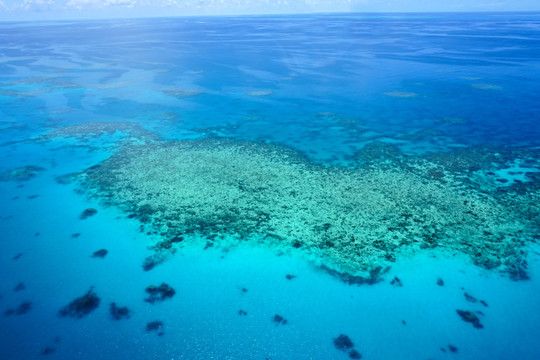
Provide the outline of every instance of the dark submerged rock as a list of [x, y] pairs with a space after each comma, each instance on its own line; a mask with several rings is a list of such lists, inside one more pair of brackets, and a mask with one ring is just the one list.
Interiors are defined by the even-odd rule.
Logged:
[[105, 249], [101, 249], [96, 251], [90, 256], [94, 258], [99, 258], [103, 259], [108, 253], [109, 252]]
[[297, 277], [296, 275], [287, 274], [286, 277], [287, 280], [291, 280]]
[[241, 316], [246, 316], [247, 314], [247, 312], [241, 309], [238, 311], [238, 315]]
[[475, 328], [479, 329], [483, 328], [483, 326], [480, 322], [480, 320], [474, 312], [462, 310], [457, 309], [456, 311], [463, 321], [471, 323]]
[[39, 166], [30, 165], [26, 166], [17, 168], [0, 173], [0, 181], [16, 181], [18, 182], [27, 181], [33, 178], [46, 169]]
[[110, 311], [111, 317], [115, 320], [120, 320], [126, 318], [126, 319], [130, 317], [130, 310], [126, 307], [121, 307], [117, 306], [115, 302], [110, 303]]
[[438, 277], [437, 280], [437, 285], [440, 286], [444, 286], [444, 282], [442, 278]]
[[175, 295], [175, 291], [169, 284], [163, 283], [158, 286], [152, 285], [148, 286], [145, 291], [149, 294], [149, 297], [143, 300], [152, 304], [158, 301], [163, 301], [169, 298], [171, 298]]
[[86, 294], [82, 296], [77, 298], [70, 303], [59, 311], [59, 315], [63, 317], [70, 317], [81, 318], [86, 316], [97, 308], [100, 304], [100, 300], [98, 296], [93, 292], [93, 288], [90, 288]]
[[329, 274], [350, 285], [371, 285], [383, 281], [382, 275], [383, 275], [391, 269], [389, 267], [383, 268], [382, 266], [378, 266], [374, 268], [369, 271], [369, 276], [357, 276], [335, 270], [328, 267], [322, 264], [319, 268]]
[[55, 348], [48, 346], [44, 348], [40, 353], [42, 355], [49, 355], [53, 354], [56, 350]]
[[17, 307], [16, 311], [16, 315], [21, 315], [26, 314], [31, 310], [32, 304], [32, 303], [27, 301], [22, 303]]
[[464, 294], [465, 299], [470, 302], [474, 303], [478, 302], [477, 298], [475, 298], [475, 297], [471, 295], [466, 292]]
[[161, 252], [157, 252], [145, 258], [143, 262], [142, 267], [144, 271], [149, 271], [151, 270], [158, 265], [162, 264], [166, 259], [167, 258], [166, 254], [165, 254]]
[[344, 334], [340, 334], [337, 338], [334, 338], [333, 342], [335, 347], [340, 350], [345, 351], [352, 349], [354, 347], [354, 343], [352, 341], [348, 336]]
[[449, 343], [448, 348], [452, 353], [456, 353], [458, 352], [458, 348], [455, 346], [450, 344]]
[[146, 331], [149, 332], [158, 332], [158, 336], [162, 336], [164, 334], [162, 330], [164, 326], [163, 322], [161, 321], [151, 321], [146, 324]]
[[278, 314], [276, 314], [272, 317], [272, 321], [277, 324], [279, 325], [283, 325], [287, 324], [288, 321], [282, 316]]
[[97, 214], [97, 210], [93, 208], [87, 208], [81, 213], [80, 218], [81, 219], [83, 220], [89, 218], [87, 217], [95, 216], [93, 215]]
[[22, 282], [20, 282], [15, 286], [14, 291], [17, 292], [24, 290], [26, 288], [24, 283]]
[[403, 285], [400, 279], [396, 276], [395, 275], [394, 279], [391, 280], [390, 284], [396, 287], [402, 287]]
[[483, 306], [488, 307], [489, 306], [486, 301], [482, 300], [479, 301]]
[[357, 350], [353, 349], [349, 351], [349, 358], [354, 359], [361, 359], [362, 357], [362, 356]]

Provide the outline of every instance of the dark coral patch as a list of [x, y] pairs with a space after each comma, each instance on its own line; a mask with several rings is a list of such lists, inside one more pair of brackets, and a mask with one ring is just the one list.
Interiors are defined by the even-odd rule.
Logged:
[[2, 173], [0, 173], [0, 181], [16, 181], [18, 182], [27, 181], [37, 176], [41, 172], [45, 170], [43, 167], [30, 165], [31, 166], [26, 166], [18, 168], [13, 169]]
[[110, 303], [110, 314], [113, 319], [116, 320], [126, 319], [130, 317], [130, 310], [126, 307], [121, 307], [117, 306], [115, 302]]
[[163, 330], [164, 325], [162, 321], [151, 321], [153, 322], [148, 322], [146, 325], [146, 331], [149, 332], [157, 332], [159, 337], [160, 336], [161, 336], [165, 333], [161, 330]]
[[149, 297], [143, 300], [152, 304], [159, 301], [160, 302], [173, 297], [176, 293], [174, 289], [169, 285], [165, 283], [158, 286], [152, 285], [148, 286], [145, 291], [149, 294]]
[[348, 336], [344, 334], [340, 334], [338, 337], [333, 340], [334, 346], [338, 349], [344, 351], [350, 350], [354, 347], [354, 343], [352, 341]]
[[456, 311], [463, 321], [471, 323], [475, 328], [479, 329], [483, 328], [483, 326], [480, 322], [480, 320], [474, 312], [462, 310], [457, 309]]
[[353, 349], [351, 350], [350, 350], [348, 354], [350, 359], [361, 359], [362, 357], [362, 356], [357, 350]]
[[16, 312], [17, 315], [21, 315], [26, 314], [31, 310], [32, 304], [32, 303], [27, 301], [22, 303], [17, 307]]
[[108, 253], [109, 252], [105, 249], [101, 249], [96, 251], [90, 256], [94, 258], [99, 258], [103, 259]]
[[475, 303], [478, 302], [477, 298], [475, 298], [475, 297], [471, 295], [466, 292], [464, 294], [465, 299], [469, 302]]
[[84, 210], [79, 217], [79, 218], [83, 220], [95, 215], [98, 211], [96, 209], [92, 208], [88, 208]]
[[396, 287], [402, 287], [403, 285], [401, 280], [396, 276], [391, 280], [390, 284]]
[[382, 275], [388, 272], [391, 269], [388, 267], [384, 268], [380, 266], [376, 266], [369, 271], [369, 276], [360, 276], [352, 275], [348, 273], [344, 272], [340, 272], [336, 270], [330, 268], [322, 264], [319, 268], [329, 274], [350, 285], [370, 285], [375, 284], [383, 280]]
[[89, 288], [91, 289], [84, 295], [73, 300], [71, 303], [64, 307], [59, 311], [59, 315], [63, 317], [70, 317], [81, 318], [87, 315], [96, 309], [100, 305], [100, 300], [98, 296], [93, 292], [93, 288]]
[[282, 316], [278, 314], [276, 314], [272, 317], [272, 321], [277, 324], [280, 325], [284, 325], [288, 323], [287, 319], [286, 319]]
[[23, 253], [19, 253], [15, 255], [12, 259], [13, 261], [14, 259], [14, 261], [19, 259], [20, 258], [24, 255]]
[[17, 292], [24, 290], [26, 288], [24, 283], [22, 282], [20, 282], [15, 286], [14, 291]]
[[49, 355], [53, 354], [56, 350], [55, 348], [48, 346], [43, 349], [42, 350], [40, 353], [42, 355]]

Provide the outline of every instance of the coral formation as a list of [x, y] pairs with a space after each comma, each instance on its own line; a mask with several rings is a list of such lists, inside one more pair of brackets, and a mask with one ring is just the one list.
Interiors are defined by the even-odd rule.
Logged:
[[[165, 260], [177, 248], [201, 236], [213, 245], [222, 241], [249, 241], [293, 249], [323, 261], [321, 268], [349, 283], [370, 284], [380, 281], [389, 265], [400, 253], [437, 248], [453, 253], [459, 252], [468, 255], [476, 265], [505, 272], [513, 279], [527, 279], [526, 242], [539, 237], [538, 230], [540, 223], [540, 188], [534, 180], [491, 193], [469, 179], [471, 170], [493, 165], [496, 159], [499, 165], [510, 158], [527, 153], [495, 154], [478, 149], [471, 153], [445, 154], [424, 158], [403, 156], [392, 146], [370, 145], [356, 155], [357, 169], [332, 168], [315, 164], [289, 148], [270, 144], [219, 139], [203, 140], [154, 142], [125, 146], [99, 166], [88, 169], [79, 176], [79, 185], [89, 193], [101, 199], [105, 204], [118, 206], [141, 222], [141, 230], [167, 239], [156, 244], [153, 255], [146, 259], [143, 268], [147, 271]], [[169, 241], [181, 235], [182, 243]]]
[[272, 317], [272, 321], [278, 325], [284, 325], [288, 323], [287, 319], [286, 319], [282, 316], [278, 314], [276, 314]]
[[14, 291], [17, 292], [24, 290], [26, 287], [24, 283], [22, 282], [20, 282], [15, 286]]
[[114, 302], [113, 301], [110, 305], [110, 313], [111, 317], [115, 320], [119, 320], [130, 317], [130, 310], [126, 307], [120, 307]]
[[105, 249], [101, 249], [96, 251], [90, 256], [94, 258], [99, 258], [103, 259], [108, 253], [109, 252]]
[[79, 218], [83, 220], [89, 218], [87, 217], [95, 216], [93, 215], [97, 214], [97, 210], [93, 208], [88, 208], [84, 210], [79, 217]]
[[352, 349], [354, 347], [354, 343], [352, 341], [348, 336], [344, 334], [340, 334], [338, 337], [333, 340], [334, 344], [336, 348], [344, 351]]
[[31, 165], [17, 168], [0, 173], [0, 181], [15, 181], [20, 182], [27, 181], [37, 176], [37, 175], [45, 170], [45, 168], [38, 166]]
[[58, 312], [61, 317], [70, 317], [81, 318], [86, 316], [97, 308], [100, 304], [100, 300], [98, 296], [93, 292], [93, 288], [90, 288], [86, 294], [73, 300], [72, 302], [64, 307]]
[[176, 293], [174, 289], [169, 285], [165, 283], [158, 286], [152, 285], [148, 286], [145, 291], [149, 294], [149, 297], [143, 300], [152, 304], [158, 301], [160, 302], [173, 297]]
[[480, 322], [480, 320], [476, 314], [474, 312], [470, 311], [461, 310], [457, 309], [456, 311], [463, 321], [471, 323], [475, 328], [479, 329], [483, 328], [483, 326]]
[[158, 334], [158, 336], [162, 336], [164, 333], [162, 330], [164, 326], [163, 322], [161, 321], [159, 321], [155, 320], [157, 321], [148, 322], [146, 325], [146, 331], [149, 332], [157, 332]]

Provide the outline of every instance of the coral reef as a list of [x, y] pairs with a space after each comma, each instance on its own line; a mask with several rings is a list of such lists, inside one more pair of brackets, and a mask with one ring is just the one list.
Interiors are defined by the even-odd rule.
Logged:
[[276, 314], [272, 317], [272, 321], [278, 325], [284, 325], [288, 323], [287, 319], [286, 319], [282, 316], [278, 314]]
[[111, 317], [115, 320], [119, 320], [130, 317], [130, 310], [126, 307], [120, 307], [114, 302], [113, 301], [110, 305], [110, 313]]
[[338, 337], [333, 340], [334, 345], [337, 349], [345, 351], [348, 350], [352, 349], [354, 347], [354, 343], [352, 341], [348, 336], [344, 334], [340, 334]]
[[162, 336], [164, 333], [162, 330], [164, 326], [163, 322], [161, 321], [159, 321], [155, 320], [157, 321], [152, 321], [147, 323], [146, 326], [146, 331], [149, 332], [157, 332], [158, 334], [158, 336]]
[[40, 353], [42, 355], [49, 355], [53, 354], [56, 350], [55, 348], [48, 346], [43, 349], [42, 350]]
[[463, 321], [471, 323], [475, 328], [479, 329], [483, 328], [483, 326], [480, 322], [480, 320], [476, 314], [474, 312], [470, 311], [461, 310], [457, 309], [456, 311]]
[[390, 284], [396, 287], [402, 287], [403, 285], [401, 280], [396, 276], [390, 281]]
[[103, 259], [108, 253], [109, 252], [105, 249], [101, 249], [96, 251], [90, 256], [94, 258], [99, 258]]
[[19, 282], [14, 288], [14, 291], [17, 292], [24, 290], [26, 287], [24, 283], [23, 282]]
[[143, 300], [152, 304], [163, 301], [174, 296], [176, 292], [171, 286], [165, 283], [158, 286], [152, 285], [148, 286], [145, 291], [149, 294], [149, 297]]
[[97, 308], [100, 304], [100, 300], [98, 296], [93, 292], [93, 288], [90, 288], [86, 294], [73, 300], [73, 301], [64, 307], [58, 312], [61, 317], [68, 317], [81, 318], [86, 316]]
[[18, 315], [22, 315], [26, 314], [31, 310], [32, 304], [31, 302], [25, 301], [20, 304], [17, 308], [13, 309], [7, 309], [4, 313], [5, 316]]
[[[185, 243], [201, 237], [214, 246], [225, 238], [231, 243], [249, 240], [299, 252], [319, 261], [322, 269], [348, 283], [355, 284], [371, 284], [381, 281], [391, 262], [401, 253], [437, 248], [453, 253], [463, 253], [469, 256], [474, 264], [489, 269], [498, 269], [516, 280], [527, 279], [526, 243], [540, 237], [540, 188], [538, 179], [506, 187], [496, 187], [489, 191], [470, 179], [471, 172], [497, 164], [501, 166], [520, 155], [526, 162], [533, 162], [535, 155], [524, 150], [505, 153], [479, 149], [419, 158], [401, 155], [393, 146], [372, 144], [356, 154], [357, 168], [350, 169], [326, 167], [315, 164], [289, 148], [270, 144], [219, 139], [154, 142], [124, 146], [109, 159], [79, 175], [79, 187], [109, 205], [117, 206], [141, 222], [141, 230], [164, 238], [151, 249], [155, 252], [144, 261], [143, 270], [149, 270], [165, 260]], [[172, 242], [176, 236], [183, 241]]]
[[31, 165], [17, 168], [0, 173], [0, 181], [15, 181], [20, 182], [27, 181], [37, 176], [37, 175], [45, 170], [45, 168], [38, 166]]
[[84, 210], [79, 217], [82, 220], [86, 219], [97, 214], [98, 211], [96, 209], [92, 208], [88, 208]]

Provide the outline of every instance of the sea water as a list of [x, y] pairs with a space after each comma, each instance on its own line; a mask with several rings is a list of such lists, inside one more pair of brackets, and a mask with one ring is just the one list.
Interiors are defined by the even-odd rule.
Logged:
[[[70, 174], [79, 174], [115, 155], [125, 143], [190, 141], [196, 139], [219, 139], [279, 146], [298, 152], [305, 162], [331, 169], [354, 169], [363, 166], [357, 154], [373, 143], [390, 145], [405, 157], [424, 157], [477, 147], [531, 150], [540, 147], [540, 15], [536, 13], [497, 13], [489, 14], [364, 14], [178, 18], [60, 22], [5, 22], [0, 24], [0, 236], [0, 359], [348, 359], [350, 349], [340, 349], [333, 340], [346, 333], [363, 359], [540, 359], [539, 263], [538, 229], [526, 240], [527, 278], [515, 281], [506, 272], [475, 265], [468, 255], [439, 248], [397, 253], [397, 261], [390, 263], [383, 280], [374, 284], [349, 284], [320, 267], [321, 259], [298, 250], [265, 244], [250, 238], [234, 245], [204, 246], [204, 229], [194, 238], [148, 272], [141, 266], [161, 239], [159, 232], [141, 231], [141, 219], [99, 197], [90, 197], [76, 182], [61, 180]], [[534, 158], [492, 171], [502, 188], [538, 182], [539, 160]], [[61, 317], [59, 311], [92, 289], [99, 298], [99, 306], [80, 318]], [[146, 287], [166, 283], [176, 290], [172, 298], [149, 304]], [[456, 314], [458, 308], [476, 313], [484, 328], [478, 329]], [[129, 316], [115, 321], [109, 312], [110, 302], [129, 308]], [[153, 321], [163, 322], [157, 332], [146, 328]], [[90, 207], [98, 213], [85, 218], [80, 215]], [[107, 249], [106, 257], [92, 256], [99, 249]], [[482, 168], [470, 175], [483, 178]], [[402, 287], [390, 282], [397, 277]], [[274, 321], [277, 314], [287, 321]]]

